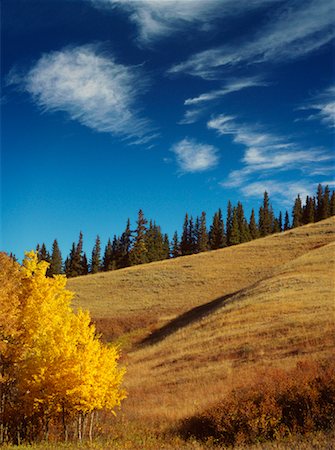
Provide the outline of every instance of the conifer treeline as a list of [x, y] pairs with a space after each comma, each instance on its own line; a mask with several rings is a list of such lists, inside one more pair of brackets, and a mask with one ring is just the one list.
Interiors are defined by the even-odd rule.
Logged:
[[[56, 274], [65, 273], [67, 277], [74, 277], [91, 273], [114, 270], [140, 264], [218, 249], [245, 242], [272, 234], [290, 229], [290, 215], [287, 210], [283, 219], [282, 212], [276, 218], [267, 193], [265, 191], [262, 204], [259, 209], [257, 223], [254, 208], [248, 221], [245, 216], [242, 203], [238, 201], [237, 206], [233, 206], [229, 200], [227, 207], [226, 221], [225, 225], [221, 208], [214, 214], [211, 225], [207, 226], [206, 212], [202, 212], [201, 216], [194, 219], [186, 213], [180, 238], [176, 230], [170, 243], [167, 233], [163, 234], [160, 227], [153, 221], [147, 222], [142, 210], [139, 210], [136, 230], [132, 230], [129, 218], [124, 231], [120, 236], [114, 235], [113, 240], [109, 239], [102, 255], [101, 242], [98, 235], [89, 261], [86, 254], [83, 250], [83, 235], [81, 231], [77, 243], [73, 243], [70, 253], [63, 264], [58, 242], [54, 239], [51, 254], [44, 244], [37, 246], [39, 260], [47, 260], [50, 264], [47, 275], [52, 276]], [[315, 197], [307, 196], [304, 205], [299, 194], [295, 200], [292, 212], [292, 228], [325, 219], [335, 214], [335, 192], [330, 190], [328, 186], [324, 188], [319, 183]]]

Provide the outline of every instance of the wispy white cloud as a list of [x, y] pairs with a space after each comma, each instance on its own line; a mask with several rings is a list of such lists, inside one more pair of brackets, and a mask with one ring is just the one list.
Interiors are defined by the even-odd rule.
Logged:
[[219, 160], [217, 148], [211, 145], [200, 143], [193, 139], [185, 138], [172, 146], [171, 151], [175, 154], [178, 165], [182, 173], [191, 172], [189, 173], [202, 172], [208, 170], [217, 166]]
[[121, 8], [130, 14], [130, 19], [138, 26], [138, 40], [143, 44], [150, 44], [154, 41], [161, 38], [166, 37], [177, 32], [183, 31], [191, 25], [196, 23], [197, 29], [208, 31], [215, 21], [220, 18], [243, 14], [252, 9], [278, 2], [280, 0], [241, 0], [237, 3], [236, 0], [208, 0], [204, 1], [198, 0], [90, 0], [97, 8]]
[[315, 184], [311, 180], [305, 179], [297, 181], [292, 181], [288, 182], [269, 179], [270, 180], [265, 180], [253, 182], [247, 184], [241, 188], [241, 191], [245, 197], [250, 197], [261, 198], [266, 190], [270, 197], [278, 199], [285, 206], [291, 207], [292, 203], [299, 193], [299, 195], [303, 200], [307, 195], [312, 196], [315, 191]]
[[188, 124], [192, 124], [198, 121], [202, 115], [206, 112], [206, 109], [202, 108], [189, 108], [191, 109], [187, 109], [183, 117], [178, 123], [178, 124], [183, 125]]
[[[243, 194], [247, 195], [248, 191], [252, 196], [252, 192], [258, 193], [256, 187], [261, 185], [264, 193], [264, 182], [252, 181], [258, 178], [273, 177], [279, 173], [298, 170], [306, 176], [309, 176], [312, 170], [319, 170], [319, 173], [325, 174], [329, 172], [321, 170], [323, 166], [329, 167], [329, 163], [333, 158], [331, 154], [323, 149], [317, 148], [303, 149], [286, 138], [263, 131], [260, 126], [254, 126], [239, 124], [233, 116], [220, 115], [211, 119], [207, 125], [209, 129], [213, 129], [220, 135], [231, 135], [234, 142], [245, 147], [243, 158], [241, 159], [242, 167], [229, 173], [227, 179], [220, 183], [222, 186], [232, 188], [240, 188]], [[254, 189], [249, 189], [250, 185]]]
[[310, 53], [319, 49], [330, 42], [335, 37], [335, 28], [333, 24], [335, 9], [335, 3], [329, 0], [308, 0], [303, 2], [292, 2], [284, 3], [279, 12], [275, 11], [271, 20], [253, 38], [249, 37], [244, 42], [233, 45], [226, 45], [194, 54], [188, 60], [170, 68], [169, 73], [178, 73], [182, 72], [208, 79], [221, 78], [222, 69], [233, 66], [266, 62], [278, 62], [292, 60]]
[[232, 80], [226, 84], [226, 86], [221, 89], [215, 90], [202, 94], [197, 97], [191, 98], [185, 100], [184, 105], [188, 106], [191, 105], [197, 105], [197, 104], [216, 100], [228, 94], [252, 87], [267, 86], [270, 84], [268, 83], [258, 77], [251, 77], [249, 78], [245, 78]]
[[300, 110], [304, 110], [310, 113], [306, 118], [297, 120], [318, 120], [326, 126], [331, 128], [335, 128], [335, 84], [334, 86], [329, 87], [321, 93], [313, 98], [308, 104], [297, 109]]
[[151, 127], [148, 119], [141, 117], [137, 107], [138, 93], [146, 89], [146, 78], [138, 67], [129, 67], [116, 63], [112, 57], [104, 55], [97, 46], [91, 45], [67, 48], [60, 51], [44, 54], [28, 72], [19, 74], [14, 68], [8, 76], [8, 84], [18, 84], [22, 89], [30, 94], [39, 107], [46, 112], [64, 111], [73, 119], [90, 128], [99, 132], [106, 132], [118, 136], [142, 139], [150, 132]]

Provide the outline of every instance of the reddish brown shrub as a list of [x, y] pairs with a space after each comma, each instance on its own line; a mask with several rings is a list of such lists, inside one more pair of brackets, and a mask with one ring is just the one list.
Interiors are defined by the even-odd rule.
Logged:
[[329, 361], [321, 364], [314, 361], [306, 361], [298, 364], [296, 368], [287, 372], [277, 369], [272, 369], [255, 373], [253, 379], [231, 392], [226, 398], [202, 413], [186, 419], [182, 422], [180, 430], [184, 437], [193, 436], [202, 440], [210, 438], [223, 445], [248, 444], [261, 441], [277, 439], [292, 433], [298, 433], [302, 434], [313, 431], [328, 430], [335, 424], [335, 361]]

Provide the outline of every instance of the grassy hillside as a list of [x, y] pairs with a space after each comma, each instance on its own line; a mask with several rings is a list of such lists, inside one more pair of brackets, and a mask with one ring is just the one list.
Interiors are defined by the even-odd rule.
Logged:
[[123, 425], [131, 423], [157, 430], [172, 428], [179, 420], [197, 413], [223, 397], [235, 386], [241, 384], [262, 368], [277, 367], [291, 369], [300, 359], [327, 359], [334, 354], [335, 332], [334, 322], [335, 314], [335, 217], [319, 223], [309, 225], [238, 246], [202, 254], [69, 280], [69, 288], [77, 293], [75, 305], [88, 308], [107, 338], [125, 333], [134, 344], [125, 350], [124, 361], [128, 368], [126, 385], [129, 395], [118, 419]]

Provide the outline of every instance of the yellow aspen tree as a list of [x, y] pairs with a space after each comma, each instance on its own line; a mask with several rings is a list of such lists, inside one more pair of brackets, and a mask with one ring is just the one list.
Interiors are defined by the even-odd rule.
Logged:
[[61, 423], [63, 427], [63, 437], [67, 438], [67, 427], [74, 419], [79, 418], [79, 438], [83, 433], [83, 419], [97, 410], [105, 408], [111, 410], [120, 405], [121, 401], [125, 396], [125, 392], [121, 387], [124, 371], [117, 363], [119, 356], [117, 349], [113, 347], [107, 348], [97, 338], [88, 312], [79, 311], [76, 315], [71, 307], [72, 293], [66, 289], [66, 277], [58, 274], [52, 278], [45, 277], [48, 266], [44, 261], [39, 262], [34, 251], [26, 254], [20, 273], [20, 281], [19, 296], [21, 328], [20, 335], [20, 354], [14, 369], [17, 412], [23, 424], [20, 431], [23, 436], [36, 435], [43, 432], [47, 438], [50, 423]]
[[5, 440], [5, 425], [10, 419], [11, 409], [9, 401], [11, 392], [10, 391], [14, 380], [13, 373], [14, 364], [18, 356], [19, 346], [17, 345], [20, 332], [20, 303], [19, 299], [20, 287], [20, 278], [19, 265], [1, 251], [0, 256], [0, 444]]

